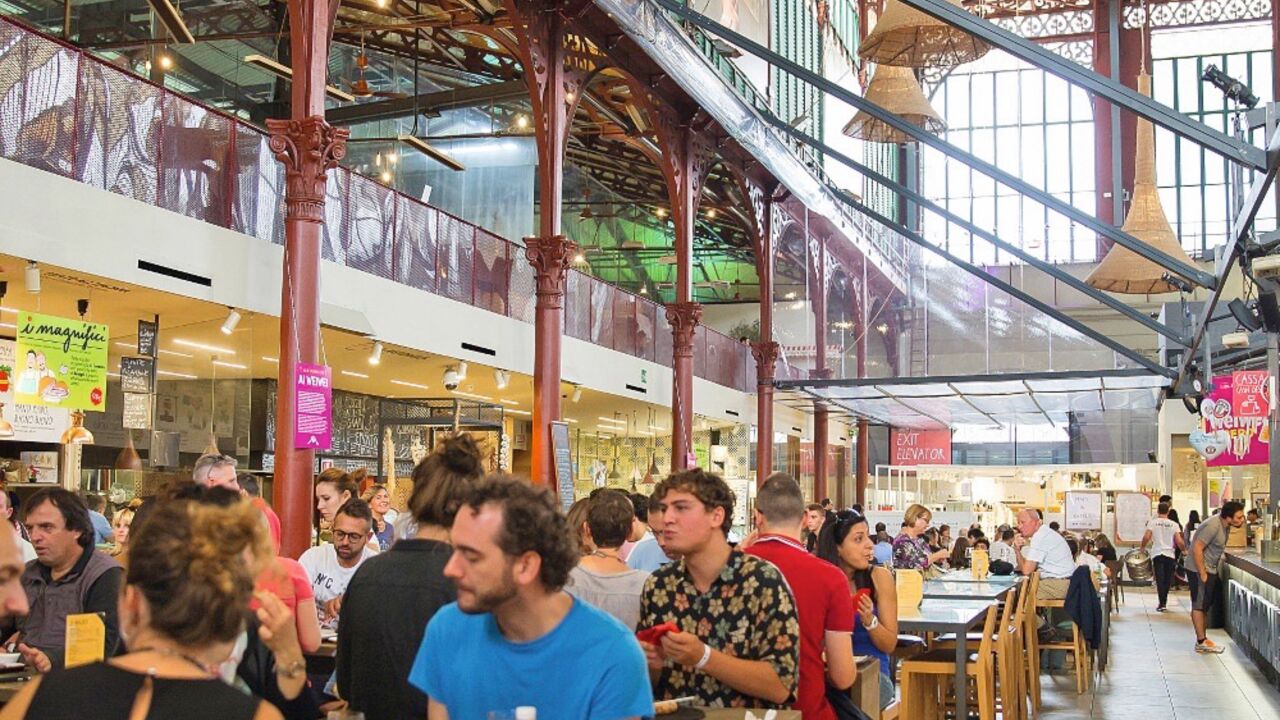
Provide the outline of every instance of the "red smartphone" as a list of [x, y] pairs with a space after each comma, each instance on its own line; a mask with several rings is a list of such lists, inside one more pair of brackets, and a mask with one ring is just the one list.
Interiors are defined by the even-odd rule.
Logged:
[[654, 645], [658, 645], [664, 635], [673, 632], [680, 632], [679, 627], [673, 622], [668, 622], [643, 630], [637, 631], [636, 635], [639, 640]]
[[870, 588], [860, 588], [853, 594], [853, 602], [855, 613], [860, 608], [862, 596], [870, 597], [872, 592]]

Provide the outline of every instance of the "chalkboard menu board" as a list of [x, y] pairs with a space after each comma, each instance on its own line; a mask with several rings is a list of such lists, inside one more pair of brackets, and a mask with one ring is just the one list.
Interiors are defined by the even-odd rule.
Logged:
[[551, 434], [556, 476], [556, 485], [562, 509], [566, 511], [571, 507], [574, 501], [574, 484], [572, 458], [569, 437], [569, 425], [565, 422], [556, 421], [550, 423]]
[[152, 425], [152, 395], [141, 393], [123, 392], [123, 397], [121, 427], [129, 429], [150, 429]]
[[[378, 456], [379, 397], [334, 390], [332, 398], [332, 423], [333, 429], [332, 448], [318, 453], [323, 456], [339, 456], [368, 458], [371, 462], [361, 464], [371, 466]], [[267, 414], [266, 447], [273, 448], [276, 434], [275, 415], [273, 411]], [[267, 407], [275, 407], [277, 401], [276, 388], [273, 381], [268, 392]]]
[[139, 320], [138, 325], [138, 341], [137, 346], [139, 354], [148, 357], [155, 358], [157, 352], [158, 324], [151, 321]]
[[154, 363], [153, 359], [149, 357], [122, 357], [120, 361], [121, 388], [123, 392], [142, 393], [151, 393]]

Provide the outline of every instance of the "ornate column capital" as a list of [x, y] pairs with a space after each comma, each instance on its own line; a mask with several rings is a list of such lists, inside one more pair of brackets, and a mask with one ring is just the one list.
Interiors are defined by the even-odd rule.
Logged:
[[269, 134], [269, 148], [286, 169], [286, 218], [323, 224], [327, 171], [335, 167], [346, 155], [346, 141], [350, 131], [346, 128], [335, 128], [318, 115], [299, 120], [267, 119]]
[[561, 235], [546, 237], [524, 237], [526, 258], [534, 269], [537, 280], [537, 297], [540, 306], [557, 308], [562, 307], [567, 272], [574, 254], [577, 250], [577, 245]]
[[780, 344], [773, 341], [751, 343], [751, 351], [757, 366], [758, 384], [762, 385], [771, 384], [776, 376], [776, 365], [780, 352]]
[[666, 305], [666, 318], [673, 331], [673, 355], [677, 357], [692, 357], [695, 341], [696, 328], [700, 322], [703, 308], [701, 304], [694, 302], [677, 302]]

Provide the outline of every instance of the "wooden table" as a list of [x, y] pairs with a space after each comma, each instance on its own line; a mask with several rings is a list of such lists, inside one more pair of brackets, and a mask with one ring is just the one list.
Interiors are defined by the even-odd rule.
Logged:
[[[967, 633], [984, 622], [987, 612], [994, 611], [997, 606], [995, 602], [937, 599], [925, 599], [918, 609], [899, 609], [898, 625], [900, 633], [914, 634], [935, 633], [955, 633], [956, 638], [964, 638]], [[955, 674], [956, 718], [967, 718], [967, 676], [966, 669], [969, 651], [966, 643], [957, 641], [955, 655]]]
[[[704, 712], [706, 720], [744, 720], [747, 711], [743, 709], [711, 708], [697, 708]], [[799, 711], [791, 710], [778, 710], [776, 716], [778, 720], [801, 720], [802, 715]], [[763, 717], [767, 710], [752, 709], [751, 711], [758, 719]]]
[[926, 581], [923, 586], [923, 597], [927, 599], [937, 599], [991, 601], [1000, 600], [1017, 586], [1018, 582], [1010, 583], [966, 582], [939, 579]]
[[1006, 575], [995, 575], [989, 574], [983, 579], [975, 578], [970, 570], [959, 569], [947, 571], [933, 580], [939, 581], [963, 583], [982, 583], [1012, 585], [1021, 581], [1024, 577], [1016, 574]]
[[0, 706], [11, 700], [16, 694], [26, 687], [30, 678], [35, 674], [30, 671], [21, 671], [23, 672], [6, 673], [0, 676]]

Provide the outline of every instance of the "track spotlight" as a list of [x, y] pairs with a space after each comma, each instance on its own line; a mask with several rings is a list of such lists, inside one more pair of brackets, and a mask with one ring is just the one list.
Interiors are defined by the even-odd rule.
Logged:
[[241, 319], [241, 314], [233, 308], [229, 308], [229, 313], [220, 328], [221, 332], [225, 335], [230, 335], [233, 333]]
[[509, 372], [499, 369], [494, 369], [494, 378], [497, 389], [504, 390], [509, 386], [510, 376]]
[[25, 269], [25, 282], [26, 288], [29, 293], [38, 294], [41, 290], [41, 271], [39, 265], [34, 261], [29, 261], [28, 265]]
[[460, 380], [466, 380], [467, 376], [468, 364], [464, 361], [460, 361], [457, 366], [457, 373]]
[[580, 400], [582, 395], [582, 391], [580, 386], [575, 386], [571, 396], [571, 402], [577, 404]]
[[369, 364], [376, 366], [380, 364], [383, 348], [383, 344], [379, 341], [375, 341], [373, 345], [371, 353], [369, 357]]

